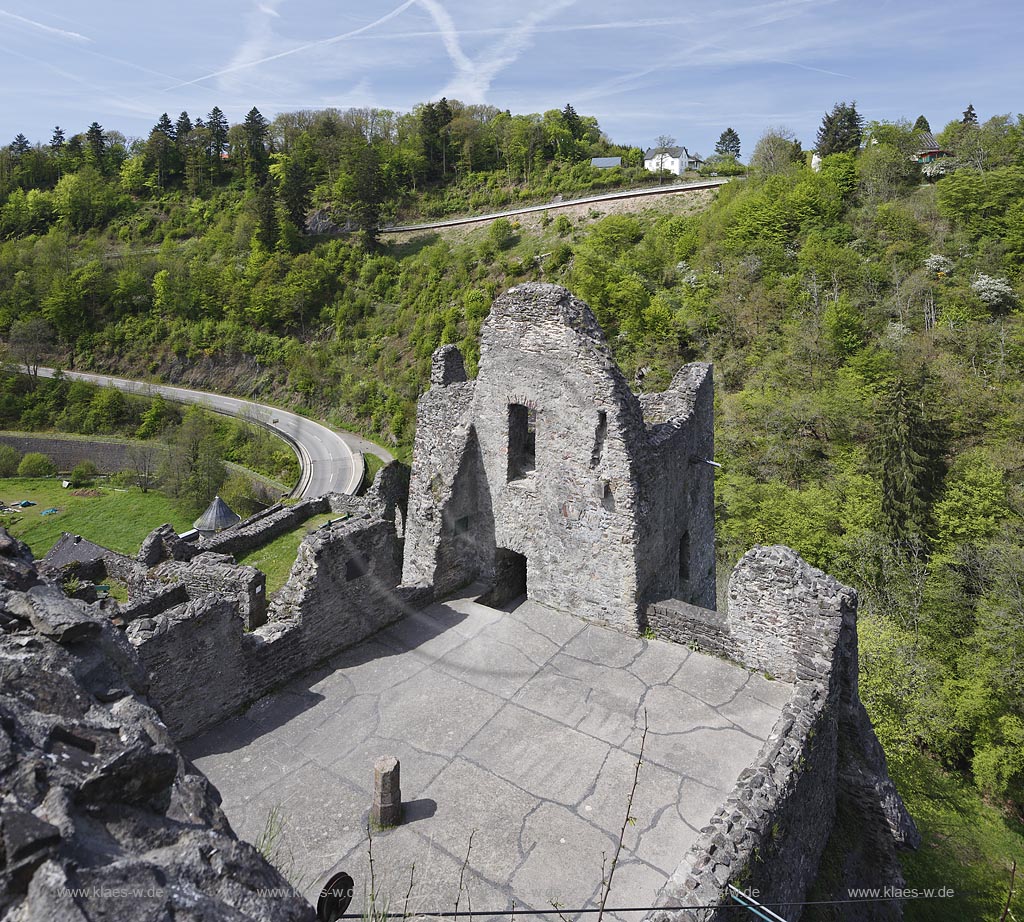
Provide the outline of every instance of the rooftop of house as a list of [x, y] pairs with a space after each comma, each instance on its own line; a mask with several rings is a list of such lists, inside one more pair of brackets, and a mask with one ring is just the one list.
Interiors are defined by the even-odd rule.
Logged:
[[644, 157], [645, 161], [653, 159], [662, 154], [670, 157], [677, 158], [684, 156], [692, 160], [701, 160], [700, 154], [694, 153], [690, 153], [685, 146], [675, 146], [663, 148], [650, 148], [645, 151]]
[[58, 569], [72, 563], [90, 563], [114, 553], [109, 549], [80, 536], [65, 532], [47, 553], [41, 562], [43, 566], [49, 569]]

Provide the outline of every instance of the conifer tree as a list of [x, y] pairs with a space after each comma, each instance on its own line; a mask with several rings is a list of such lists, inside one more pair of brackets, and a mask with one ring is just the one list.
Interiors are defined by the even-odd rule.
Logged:
[[247, 114], [243, 124], [243, 129], [245, 140], [245, 166], [247, 178], [261, 185], [266, 180], [269, 161], [269, 152], [267, 148], [267, 143], [269, 136], [269, 124], [255, 106]]
[[978, 123], [978, 118], [972, 103], [969, 103], [967, 109], [963, 111], [962, 124], [965, 125], [972, 125], [976, 126]]
[[853, 152], [859, 149], [863, 134], [864, 120], [857, 111], [855, 101], [848, 104], [844, 101], [835, 105], [830, 113], [825, 114], [817, 135], [817, 152], [822, 157], [837, 153]]
[[577, 113], [572, 105], [567, 103], [561, 113], [563, 122], [575, 141], [582, 137], [582, 123]]
[[739, 135], [733, 128], [729, 127], [721, 134], [719, 139], [715, 146], [715, 153], [723, 156], [731, 156], [739, 159], [741, 147]]
[[927, 539], [931, 505], [937, 494], [943, 472], [937, 422], [927, 419], [924, 410], [921, 386], [916, 386], [912, 394], [910, 386], [899, 377], [882, 398], [876, 420], [878, 436], [875, 446], [875, 457], [881, 468], [882, 512], [884, 527], [891, 537], [902, 544], [924, 544]]
[[101, 173], [105, 172], [106, 164], [106, 137], [102, 127], [94, 121], [87, 130], [85, 136], [89, 160]]
[[931, 130], [930, 125], [926, 117], [923, 114], [918, 116], [918, 117], [914, 124], [913, 129], [914, 132], [930, 132]]

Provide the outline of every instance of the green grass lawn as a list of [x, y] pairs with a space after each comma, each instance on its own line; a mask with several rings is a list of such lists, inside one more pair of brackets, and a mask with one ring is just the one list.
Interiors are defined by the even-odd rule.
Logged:
[[266, 575], [267, 593], [275, 592], [285, 584], [301, 543], [305, 536], [327, 522], [337, 520], [341, 517], [336, 513], [327, 513], [311, 517], [299, 527], [277, 538], [264, 546], [238, 558], [239, 563], [255, 567], [263, 571]]
[[[100, 484], [92, 488], [99, 492], [100, 496], [75, 496], [73, 489], [63, 489], [58, 478], [0, 478], [0, 497], [7, 505], [22, 500], [33, 500], [37, 505], [12, 513], [0, 513], [0, 524], [14, 536], [28, 544], [36, 558], [42, 558], [64, 531], [76, 534], [116, 551], [133, 555], [137, 553], [145, 537], [158, 526], [169, 521], [180, 532], [192, 526], [170, 498], [158, 492], [143, 493], [137, 488], [114, 489]], [[42, 516], [42, 511], [51, 508], [59, 509], [56, 514]]]

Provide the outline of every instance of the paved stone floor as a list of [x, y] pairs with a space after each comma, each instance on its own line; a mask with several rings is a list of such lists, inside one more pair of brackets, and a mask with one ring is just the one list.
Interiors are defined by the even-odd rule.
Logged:
[[375, 889], [401, 910], [413, 879], [409, 911], [453, 909], [463, 873], [462, 909], [549, 908], [553, 901], [568, 909], [593, 905], [601, 884], [603, 855], [610, 861], [622, 826], [646, 713], [649, 727], [639, 781], [609, 906], [647, 906], [765, 740], [791, 688], [674, 644], [628, 637], [526, 601], [508, 613], [462, 598], [416, 613], [331, 661], [183, 748], [221, 791], [225, 810], [237, 834], [254, 843], [278, 820], [282, 828], [269, 847], [273, 861], [312, 901], [330, 875], [344, 869], [357, 881], [351, 913], [361, 910], [369, 884], [367, 822], [375, 759], [384, 754], [399, 757], [406, 823], [373, 835]]

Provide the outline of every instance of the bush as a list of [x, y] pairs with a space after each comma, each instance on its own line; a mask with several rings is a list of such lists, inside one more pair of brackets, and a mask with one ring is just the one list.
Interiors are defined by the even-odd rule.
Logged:
[[97, 475], [98, 470], [95, 464], [89, 460], [82, 460], [73, 470], [70, 477], [71, 483], [73, 487], [81, 487], [91, 484]]
[[21, 455], [12, 447], [7, 445], [0, 445], [0, 477], [11, 477], [15, 475], [18, 469]]
[[514, 241], [515, 236], [515, 232], [511, 222], [504, 218], [497, 218], [490, 227], [489, 237], [498, 250], [504, 250], [511, 246]]
[[21, 477], [42, 477], [51, 476], [56, 473], [56, 467], [52, 461], [42, 453], [30, 452], [25, 454], [17, 468], [17, 474]]
[[554, 231], [560, 236], [565, 236], [571, 231], [572, 227], [570, 220], [566, 215], [562, 214], [557, 217], [554, 221]]

